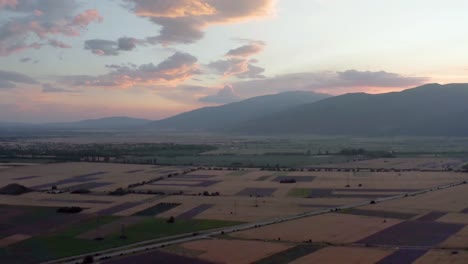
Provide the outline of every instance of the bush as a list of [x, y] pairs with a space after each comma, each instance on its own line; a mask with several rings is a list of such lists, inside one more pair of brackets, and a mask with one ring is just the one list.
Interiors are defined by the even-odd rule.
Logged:
[[57, 213], [78, 213], [82, 211], [83, 209], [79, 207], [62, 207], [58, 209], [57, 208]]
[[175, 219], [172, 215], [167, 221], [167, 223], [171, 224], [175, 223]]
[[85, 194], [90, 193], [90, 190], [86, 189], [79, 189], [71, 191], [72, 194]]
[[85, 257], [82, 262], [83, 264], [87, 264], [94, 263], [94, 259], [93, 256], [89, 256], [89, 255]]

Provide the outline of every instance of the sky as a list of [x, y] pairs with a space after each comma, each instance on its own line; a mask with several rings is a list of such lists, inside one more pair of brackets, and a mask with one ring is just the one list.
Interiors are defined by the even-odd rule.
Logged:
[[48, 122], [71, 121], [112, 116], [128, 116], [156, 120], [201, 107], [224, 104], [256, 96], [298, 90], [310, 91], [337, 95], [354, 92], [378, 93], [398, 91], [428, 83], [468, 83], [468, 1], [460, 0], [265, 0], [0, 0], [0, 122]]

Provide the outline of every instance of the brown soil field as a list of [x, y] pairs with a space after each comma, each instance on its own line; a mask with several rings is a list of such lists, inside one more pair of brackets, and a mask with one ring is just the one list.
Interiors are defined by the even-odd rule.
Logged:
[[438, 222], [455, 223], [463, 224], [468, 225], [468, 214], [464, 213], [449, 213], [438, 219], [437, 220]]
[[457, 233], [453, 235], [441, 244], [441, 246], [446, 247], [464, 248], [468, 248], [468, 226], [465, 226], [464, 228]]
[[[126, 187], [131, 184], [147, 181], [162, 176], [168, 176], [163, 172], [168, 170], [181, 171], [180, 169], [169, 167], [163, 167], [157, 170], [162, 172], [147, 173], [146, 171], [154, 170], [154, 165], [148, 165], [114, 164], [108, 163], [62, 163], [38, 165], [32, 166], [14, 167], [0, 171], [0, 187], [12, 183], [18, 183], [28, 187], [39, 186], [43, 186], [49, 184], [53, 184], [62, 189], [72, 186], [89, 182], [98, 183], [103, 183], [107, 182], [112, 184], [105, 186], [94, 188], [93, 191], [111, 191], [121, 187]], [[74, 179], [73, 178], [81, 175], [92, 174], [98, 172], [102, 172], [102, 174], [89, 177], [90, 180]], [[35, 175], [39, 177], [21, 180], [15, 180], [13, 179]], [[126, 173], [130, 171], [137, 171], [134, 173]]]
[[6, 247], [13, 244], [18, 243], [25, 240], [30, 238], [31, 236], [28, 235], [16, 234], [14, 235], [0, 239], [0, 248], [5, 247]]
[[279, 238], [283, 241], [288, 241], [301, 242], [311, 240], [315, 242], [350, 243], [357, 241], [401, 222], [395, 219], [387, 219], [385, 223], [382, 218], [330, 213], [332, 214], [325, 214], [272, 225], [235, 233], [231, 236], [240, 238], [255, 239], [276, 240]]
[[466, 251], [457, 251], [457, 253], [452, 255], [452, 251], [446, 250], [431, 250], [413, 263], [416, 264], [466, 264], [468, 259], [468, 252]]
[[460, 186], [426, 193], [426, 194], [394, 200], [367, 206], [362, 208], [363, 209], [387, 210], [391, 211], [406, 210], [414, 210], [415, 213], [435, 211], [448, 212], [459, 212], [468, 207], [468, 185], [465, 184]]
[[348, 247], [327, 247], [318, 251], [296, 260], [290, 263], [293, 264], [303, 264], [316, 263], [331, 264], [336, 263], [359, 264], [372, 264], [376, 263], [380, 260], [394, 252], [392, 250], [384, 249], [370, 248]]
[[256, 241], [236, 240], [224, 240], [214, 239], [212, 240], [203, 240], [182, 244], [181, 246], [190, 250], [201, 251], [205, 252], [198, 256], [199, 258], [217, 263], [234, 263], [232, 264], [240, 263], [253, 263], [259, 260], [279, 252], [286, 250], [293, 246], [279, 243], [272, 243]]

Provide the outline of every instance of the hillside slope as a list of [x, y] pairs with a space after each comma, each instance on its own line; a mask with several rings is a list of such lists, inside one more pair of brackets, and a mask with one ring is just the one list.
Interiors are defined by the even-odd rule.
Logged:
[[330, 95], [301, 91], [295, 91], [293, 92], [287, 92], [274, 95], [269, 95], [251, 98], [243, 101], [220, 106], [203, 108], [177, 115], [163, 120], [153, 122], [147, 126], [156, 129], [165, 130], [188, 131], [218, 131], [233, 127], [242, 122], [252, 119], [258, 118], [278, 112], [286, 110], [302, 104], [314, 102], [330, 97]]
[[451, 84], [445, 85], [430, 84], [400, 92], [373, 95], [361, 93], [344, 95], [330, 98], [314, 103], [301, 105], [291, 109], [264, 117], [250, 120], [236, 127], [231, 128], [230, 131], [246, 134], [307, 134], [330, 135], [379, 136], [394, 136], [398, 135], [417, 136], [468, 136], [468, 84]]

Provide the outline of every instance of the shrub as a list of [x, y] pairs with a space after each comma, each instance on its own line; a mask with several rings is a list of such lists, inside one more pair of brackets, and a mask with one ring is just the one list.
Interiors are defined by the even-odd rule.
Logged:
[[78, 213], [82, 211], [83, 209], [79, 207], [62, 207], [58, 209], [57, 208], [57, 213]]
[[171, 224], [175, 223], [175, 219], [172, 215], [167, 221], [167, 223]]

